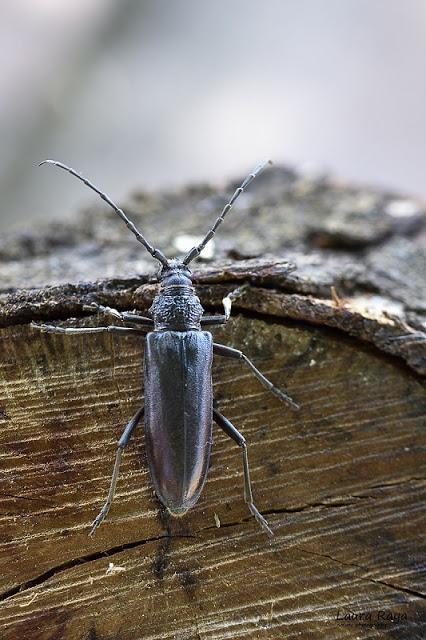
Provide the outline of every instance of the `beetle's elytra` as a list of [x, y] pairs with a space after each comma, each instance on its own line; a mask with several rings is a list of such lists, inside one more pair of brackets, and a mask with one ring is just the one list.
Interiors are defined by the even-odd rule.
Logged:
[[248, 366], [260, 382], [282, 401], [297, 409], [298, 405], [287, 395], [271, 383], [241, 351], [213, 342], [212, 334], [204, 330], [206, 326], [224, 324], [230, 317], [232, 301], [242, 292], [242, 286], [223, 299], [224, 315], [204, 316], [204, 311], [194, 289], [188, 264], [197, 258], [216, 231], [237, 198], [268, 163], [259, 164], [235, 192], [201, 242], [180, 259], [168, 260], [161, 251], [152, 246], [121, 209], [104, 193], [73, 169], [57, 161], [47, 160], [43, 164], [48, 163], [57, 166], [78, 178], [111, 206], [153, 258], [162, 263], [158, 277], [160, 289], [152, 304], [149, 317], [141, 316], [135, 312], [122, 312], [94, 303], [84, 308], [106, 314], [120, 320], [123, 324], [100, 327], [74, 328], [32, 323], [33, 328], [54, 333], [74, 334], [108, 332], [124, 335], [132, 335], [145, 338], [144, 407], [140, 408], [127, 425], [118, 443], [114, 467], [108, 497], [101, 511], [92, 524], [91, 536], [108, 513], [114, 496], [122, 453], [135, 427], [144, 415], [147, 456], [154, 489], [158, 497], [172, 515], [181, 515], [195, 504], [202, 490], [208, 472], [213, 421], [243, 449], [244, 497], [250, 511], [266, 532], [272, 536], [271, 528], [254, 504], [251, 486], [246, 441], [230, 421], [213, 407], [212, 377], [211, 373], [213, 354], [238, 359]]

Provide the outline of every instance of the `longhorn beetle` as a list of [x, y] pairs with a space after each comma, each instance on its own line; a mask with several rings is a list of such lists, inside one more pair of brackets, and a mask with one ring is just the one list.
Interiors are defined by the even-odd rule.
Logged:
[[226, 417], [213, 406], [211, 367], [213, 354], [240, 360], [270, 392], [295, 409], [300, 408], [290, 397], [271, 383], [241, 351], [215, 342], [210, 332], [202, 330], [204, 326], [225, 324], [230, 317], [232, 301], [241, 295], [244, 285], [223, 298], [224, 315], [206, 316], [192, 284], [192, 277], [188, 265], [197, 258], [213, 236], [238, 197], [265, 167], [268, 162], [258, 165], [236, 190], [209, 231], [198, 245], [193, 247], [182, 259], [167, 259], [161, 251], [150, 244], [142, 233], [126, 215], [108, 196], [75, 170], [58, 161], [46, 160], [40, 164], [53, 164], [74, 176], [98, 194], [117, 213], [137, 239], [161, 266], [157, 277], [161, 287], [149, 311], [151, 317], [145, 317], [133, 312], [122, 312], [97, 304], [85, 305], [84, 309], [106, 314], [132, 326], [102, 326], [78, 328], [66, 328], [44, 324], [31, 324], [34, 328], [53, 333], [70, 334], [108, 333], [145, 337], [144, 378], [145, 406], [140, 408], [127, 424], [118, 442], [110, 487], [106, 502], [93, 522], [89, 536], [93, 535], [108, 513], [115, 493], [122, 453], [139, 421], [144, 417], [147, 458], [154, 488], [159, 499], [173, 516], [182, 515], [195, 504], [199, 497], [206, 479], [209, 464], [212, 434], [212, 420], [243, 449], [244, 497], [250, 511], [261, 526], [269, 535], [273, 534], [267, 522], [255, 506], [252, 493], [246, 440]]

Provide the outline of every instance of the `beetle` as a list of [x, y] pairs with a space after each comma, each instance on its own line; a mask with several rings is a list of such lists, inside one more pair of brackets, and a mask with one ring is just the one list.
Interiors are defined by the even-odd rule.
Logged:
[[132, 335], [145, 338], [144, 376], [144, 389], [145, 403], [129, 421], [118, 442], [110, 486], [106, 502], [92, 524], [89, 536], [93, 535], [108, 513], [114, 497], [122, 454], [137, 424], [144, 418], [147, 459], [153, 485], [158, 498], [173, 516], [181, 516], [197, 502], [206, 479], [210, 458], [213, 421], [243, 449], [244, 498], [251, 513], [266, 533], [274, 535], [266, 520], [255, 506], [252, 492], [246, 440], [228, 419], [214, 407], [212, 384], [212, 354], [239, 360], [246, 365], [261, 383], [278, 398], [295, 409], [299, 408], [295, 402], [261, 373], [247, 356], [239, 350], [214, 342], [212, 334], [203, 327], [225, 324], [230, 318], [232, 303], [242, 292], [247, 285], [243, 285], [223, 298], [224, 313], [220, 315], [206, 316], [193, 286], [191, 272], [188, 265], [197, 258], [214, 235], [238, 197], [270, 162], [262, 163], [253, 170], [236, 190], [204, 238], [181, 259], [167, 259], [163, 252], [151, 245], [142, 233], [119, 207], [103, 192], [87, 179], [70, 167], [56, 160], [46, 160], [40, 164], [54, 165], [74, 176], [95, 192], [114, 210], [149, 253], [161, 265], [157, 277], [161, 287], [149, 311], [149, 318], [134, 312], [123, 312], [95, 303], [83, 306], [85, 310], [100, 312], [120, 320], [124, 324], [78, 328], [32, 323], [33, 327], [46, 332], [66, 334], [82, 334], [108, 332], [121, 335]]

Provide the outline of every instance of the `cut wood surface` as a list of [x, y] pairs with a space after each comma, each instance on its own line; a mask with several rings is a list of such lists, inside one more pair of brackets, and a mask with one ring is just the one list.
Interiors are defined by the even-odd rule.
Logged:
[[[424, 225], [423, 209], [410, 199], [307, 177], [277, 167], [261, 177], [218, 235], [213, 261], [194, 264], [194, 278], [202, 303], [209, 312], [220, 312], [221, 297], [242, 282], [250, 283], [227, 326], [213, 331], [217, 341], [242, 349], [268, 377], [302, 405], [297, 413], [269, 394], [242, 364], [216, 357], [213, 369], [214, 393], [220, 409], [242, 432], [248, 441], [255, 502], [275, 531], [272, 540], [263, 533], [244, 505], [241, 449], [215, 429], [210, 473], [199, 503], [178, 520], [163, 511], [153, 492], [146, 463], [142, 427], [136, 431], [125, 453], [117, 493], [110, 514], [93, 539], [88, 537], [90, 524], [106, 498], [117, 441], [128, 419], [143, 402], [143, 341], [139, 338], [98, 335], [72, 336], [44, 334], [28, 326], [31, 321], [56, 322], [64, 327], [110, 323], [108, 317], [87, 313], [82, 306], [93, 300], [121, 309], [138, 308], [146, 314], [156, 290], [153, 266], [119, 221], [102, 208], [83, 213], [75, 224], [60, 225], [5, 239], [1, 245], [0, 368], [1, 467], [0, 472], [0, 640], [155, 640], [296, 639], [421, 639], [426, 635], [425, 598], [426, 463], [425, 448], [426, 397], [423, 376], [426, 371]], [[127, 208], [149, 238], [173, 255], [175, 235], [205, 231], [223, 201], [208, 187], [171, 194], [136, 194]]]

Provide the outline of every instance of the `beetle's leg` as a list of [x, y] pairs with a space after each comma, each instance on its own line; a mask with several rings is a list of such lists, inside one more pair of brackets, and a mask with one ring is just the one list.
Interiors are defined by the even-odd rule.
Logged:
[[226, 323], [227, 322], [227, 318], [223, 315], [207, 316], [208, 315], [201, 317], [201, 325], [203, 326], [218, 325], [222, 325]]
[[257, 521], [270, 536], [274, 535], [267, 522], [258, 510], [254, 504], [251, 486], [249, 466], [248, 459], [247, 444], [245, 439], [226, 417], [221, 414], [215, 409], [213, 409], [213, 418], [217, 425], [222, 428], [224, 432], [238, 444], [242, 448], [243, 456], [244, 482], [244, 498], [250, 511]]
[[154, 327], [154, 320], [151, 318], [139, 315], [133, 312], [123, 312], [122, 315], [123, 320], [128, 322], [146, 325], [150, 329]]
[[217, 343], [213, 343], [213, 349], [214, 353], [223, 356], [241, 360], [243, 362], [248, 366], [256, 377], [264, 386], [281, 400], [287, 403], [294, 409], [300, 409], [299, 405], [292, 400], [288, 395], [273, 385], [271, 381], [262, 374], [255, 366], [247, 356], [239, 350], [223, 345]]
[[91, 526], [90, 536], [93, 536], [96, 530], [105, 518], [108, 513], [114, 497], [119, 471], [122, 453], [130, 438], [133, 431], [143, 416], [144, 412], [144, 407], [141, 407], [128, 423], [121, 436], [118, 443], [109, 492], [105, 503], [100, 512], [93, 522]]
[[141, 316], [133, 312], [121, 312], [113, 308], [106, 306], [101, 305], [94, 302], [87, 305], [83, 305], [83, 310], [88, 311], [92, 311], [104, 313], [111, 316], [124, 322], [129, 322], [146, 325], [150, 328], [154, 327], [154, 322], [152, 318]]
[[211, 316], [204, 316], [201, 320], [201, 325], [212, 325], [225, 324], [229, 319], [231, 314], [232, 302], [241, 296], [246, 289], [250, 286], [246, 283], [245, 283], [225, 296], [222, 301], [225, 313], [223, 315]]
[[247, 282], [241, 286], [229, 293], [223, 298], [222, 302], [224, 309], [225, 313], [224, 315], [227, 322], [231, 314], [232, 302], [240, 297], [249, 286]]
[[144, 335], [147, 331], [137, 328], [123, 327], [111, 325], [100, 327], [65, 327], [43, 324], [39, 324], [32, 322], [31, 327], [42, 331], [43, 332], [63, 334], [82, 334], [105, 333], [105, 332], [123, 335], [127, 335], [131, 334], [138, 335]]

